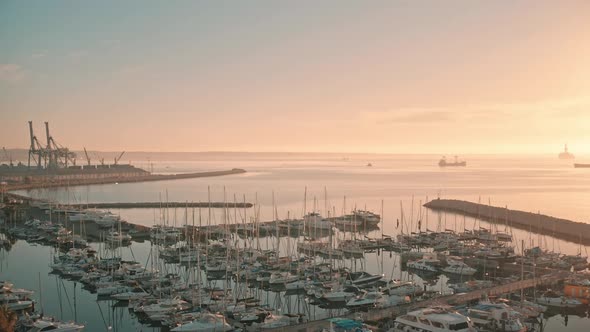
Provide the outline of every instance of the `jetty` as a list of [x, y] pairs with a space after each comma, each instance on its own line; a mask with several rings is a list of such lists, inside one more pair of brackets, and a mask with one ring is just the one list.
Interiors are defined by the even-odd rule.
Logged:
[[330, 327], [330, 319], [337, 318], [357, 319], [366, 322], [376, 322], [387, 319], [392, 319], [398, 316], [417, 309], [435, 306], [461, 305], [480, 299], [484, 296], [497, 296], [512, 293], [517, 293], [522, 290], [539, 286], [552, 286], [561, 282], [569, 276], [569, 273], [561, 271], [545, 275], [541, 277], [527, 279], [516, 281], [506, 284], [471, 291], [467, 293], [439, 296], [428, 300], [409, 303], [386, 308], [373, 308], [367, 312], [354, 312], [347, 314], [324, 319], [309, 321], [303, 324], [294, 325], [283, 327], [264, 330], [266, 331], [305, 332], [316, 332]]
[[473, 217], [493, 223], [502, 224], [528, 231], [548, 235], [565, 240], [586, 245], [590, 245], [590, 237], [585, 237], [585, 234], [590, 234], [590, 224], [583, 223], [545, 215], [538, 213], [534, 213], [516, 210], [511, 210], [506, 207], [496, 207], [467, 201], [446, 199], [436, 199], [424, 204], [424, 206], [435, 211], [445, 211]]
[[41, 176], [21, 176], [23, 181], [9, 181], [9, 179], [5, 179], [6, 183], [3, 191], [26, 190], [45, 188], [81, 186], [91, 185], [110, 184], [172, 180], [222, 176], [246, 173], [244, 169], [235, 168], [228, 170], [203, 172], [172, 174], [154, 174], [146, 172], [138, 172], [116, 173], [111, 172], [107, 173], [92, 173], [86, 174], [82, 173], [75, 176], [58, 174], [45, 174]]
[[221, 202], [113, 202], [109, 203], [98, 203], [76, 204], [71, 204], [67, 207], [74, 209], [83, 209], [87, 208], [96, 209], [123, 209], [146, 208], [194, 208], [192, 207], [201, 208], [250, 208], [254, 205], [252, 203], [236, 202], [227, 203]]

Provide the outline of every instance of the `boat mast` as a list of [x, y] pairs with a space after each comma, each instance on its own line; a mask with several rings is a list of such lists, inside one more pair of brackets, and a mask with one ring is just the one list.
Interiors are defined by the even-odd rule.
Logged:
[[209, 243], [209, 239], [211, 231], [211, 197], [210, 186], [208, 186], [208, 217], [207, 224], [206, 241], [205, 252], [205, 256], [208, 262], [209, 255], [208, 254]]
[[[426, 225], [425, 228], [426, 232], [428, 232], [428, 208], [425, 208], [425, 215], [426, 213], [425, 220]], [[428, 197], [427, 195], [426, 198], [425, 202], [429, 202]]]
[[[380, 214], [381, 228], [381, 239], [383, 242], [384, 234], [383, 228], [384, 226], [384, 202], [382, 198], [381, 203], [381, 210]], [[384, 257], [384, 253], [382, 250], [381, 255], [381, 264], [380, 268], [381, 270], [381, 274], [384, 275], [384, 260], [383, 255]]]
[[201, 204], [199, 204], [199, 237], [197, 247], [198, 245], [197, 256], [197, 294], [199, 297], [199, 307], [201, 307], [201, 264], [200, 260], [201, 254], [201, 240], [200, 236], [202, 229], [202, 221]]
[[401, 213], [400, 217], [401, 223], [400, 252], [400, 263], [399, 267], [400, 271], [400, 280], [403, 280], [402, 263], [403, 265], [403, 252], [404, 244], [403, 246], [404, 238], [403, 231], [404, 221], [403, 204], [401, 200], [400, 201], [400, 213]]

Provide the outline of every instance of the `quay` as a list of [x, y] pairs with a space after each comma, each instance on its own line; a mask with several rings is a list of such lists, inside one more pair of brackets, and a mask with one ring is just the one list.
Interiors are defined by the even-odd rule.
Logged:
[[86, 208], [97, 209], [123, 209], [146, 208], [205, 208], [249, 208], [253, 207], [253, 203], [236, 202], [238, 203], [210, 202], [115, 202], [111, 203], [99, 203], [77, 204], [71, 204], [67, 206], [74, 209], [82, 209]]
[[509, 226], [536, 233], [548, 235], [565, 240], [586, 245], [590, 245], [590, 237], [585, 237], [585, 234], [590, 234], [590, 224], [583, 223], [555, 217], [534, 213], [508, 209], [504, 207], [497, 207], [460, 200], [440, 199], [436, 199], [424, 204], [424, 206], [435, 211], [443, 211], [455, 213], [472, 217], [498, 224], [506, 224]]
[[[56, 204], [61, 208], [65, 208], [74, 210], [95, 209], [124, 209], [147, 208], [190, 208], [194, 207], [199, 208], [252, 208], [254, 204], [247, 202], [187, 202], [116, 202], [96, 203], [74, 204]], [[25, 202], [32, 206], [31, 202], [50, 202], [39, 199], [35, 199], [31, 197], [8, 192], [6, 195], [9, 200], [17, 200]]]
[[33, 176], [19, 175], [18, 178], [11, 178], [0, 176], [0, 180], [7, 181], [2, 191], [25, 190], [44, 188], [62, 187], [126, 183], [141, 182], [175, 180], [184, 179], [232, 175], [246, 173], [246, 170], [235, 168], [230, 170], [191, 173], [169, 174], [152, 174], [143, 170], [135, 172], [114, 172], [98, 173], [94, 172], [90, 173], [62, 174], [58, 173], [54, 174], [35, 175]]
[[561, 282], [569, 276], [569, 273], [561, 271], [538, 277], [516, 281], [510, 283], [472, 291], [467, 293], [448, 295], [433, 298], [428, 300], [415, 302], [386, 308], [373, 308], [367, 312], [356, 312], [324, 319], [311, 321], [301, 324], [271, 329], [265, 329], [265, 331], [304, 332], [315, 332], [330, 328], [330, 319], [335, 318], [343, 318], [360, 320], [366, 322], [378, 322], [387, 319], [393, 319], [398, 316], [417, 309], [434, 306], [454, 306], [468, 303], [480, 299], [484, 296], [498, 296], [504, 294], [515, 293], [525, 289], [532, 288], [539, 286], [551, 286]]

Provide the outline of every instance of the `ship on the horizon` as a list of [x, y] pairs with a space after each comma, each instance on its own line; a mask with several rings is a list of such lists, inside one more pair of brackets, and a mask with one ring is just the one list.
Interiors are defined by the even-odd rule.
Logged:
[[449, 162], [447, 161], [445, 156], [443, 156], [439, 162], [440, 163], [438, 163], [440, 167], [465, 167], [466, 165], [466, 161], [458, 161], [458, 156], [454, 156], [454, 162]]
[[561, 159], [573, 159], [575, 158], [573, 154], [568, 151], [568, 147], [567, 144], [565, 144], [563, 152], [559, 153], [558, 158]]
[[590, 168], [590, 164], [588, 163], [574, 163], [574, 167], [577, 168]]

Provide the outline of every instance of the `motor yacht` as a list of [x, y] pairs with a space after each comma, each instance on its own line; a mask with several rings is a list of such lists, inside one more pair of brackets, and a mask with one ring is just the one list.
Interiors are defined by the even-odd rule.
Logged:
[[413, 311], [395, 318], [394, 327], [389, 331], [398, 332], [422, 331], [429, 332], [475, 332], [477, 331], [469, 318], [457, 312], [444, 308], [434, 307]]

